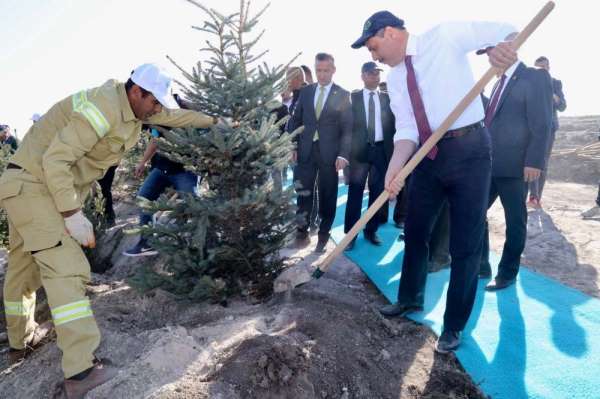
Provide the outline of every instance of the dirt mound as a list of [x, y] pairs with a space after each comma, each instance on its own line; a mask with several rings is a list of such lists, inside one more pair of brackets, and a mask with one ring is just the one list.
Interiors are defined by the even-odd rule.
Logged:
[[[342, 398], [414, 398], [426, 396], [440, 398], [484, 398], [478, 389], [461, 369], [453, 356], [434, 356], [435, 335], [427, 329], [407, 320], [389, 321], [380, 317], [376, 310], [384, 301], [357, 268], [345, 258], [340, 258], [326, 277], [288, 293], [281, 294], [262, 304], [233, 301], [228, 307], [185, 303], [160, 290], [143, 296], [121, 281], [112, 281], [108, 275], [97, 276], [89, 291], [103, 338], [98, 355], [112, 360], [121, 370], [115, 379], [91, 392], [87, 398]], [[1, 365], [0, 391], [3, 397], [20, 398], [52, 398], [61, 379], [58, 348], [52, 342], [42, 348], [23, 364], [12, 368]], [[315, 260], [307, 251], [297, 255]]]
[[312, 347], [317, 343], [310, 340], [301, 341], [301, 337], [262, 335], [243, 342], [227, 360], [215, 375], [209, 376], [209, 380], [221, 380], [235, 386], [242, 386], [250, 388], [246, 394], [253, 397], [263, 392], [265, 398], [278, 398], [293, 392], [293, 398], [311, 398], [315, 396], [314, 385], [308, 380], [306, 372], [309, 366], [309, 361]]

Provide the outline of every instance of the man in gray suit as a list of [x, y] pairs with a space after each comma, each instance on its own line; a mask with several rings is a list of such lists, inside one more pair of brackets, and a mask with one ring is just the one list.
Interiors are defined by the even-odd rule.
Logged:
[[348, 165], [352, 135], [352, 114], [348, 92], [332, 82], [335, 70], [334, 57], [326, 53], [318, 53], [315, 59], [315, 68], [317, 83], [306, 86], [301, 91], [293, 114], [287, 129], [291, 132], [303, 125], [304, 129], [295, 139], [297, 147], [292, 160], [297, 162], [294, 172], [294, 181], [298, 189], [298, 223], [296, 239], [296, 247], [308, 246], [309, 241], [308, 237], [309, 217], [312, 211], [315, 180], [318, 172], [319, 210], [320, 222], [316, 252], [324, 252], [335, 216], [338, 187], [338, 171]]
[[[369, 188], [369, 207], [384, 190], [384, 180], [388, 164], [393, 152], [394, 145], [393, 138], [395, 131], [395, 120], [390, 107], [390, 100], [388, 94], [378, 91], [378, 86], [380, 82], [380, 71], [375, 62], [366, 62], [361, 69], [361, 77], [364, 83], [364, 89], [354, 91], [351, 95], [353, 118], [353, 128], [352, 147], [349, 171], [349, 177], [348, 200], [346, 205], [344, 230], [346, 234], [360, 218], [365, 185], [368, 176]], [[379, 225], [383, 219], [384, 207], [367, 223], [364, 232], [365, 239], [374, 245], [380, 246], [382, 242], [376, 233]], [[353, 250], [356, 238], [348, 245], [347, 250]]]
[[[527, 184], [538, 179], [544, 166], [552, 125], [552, 88], [550, 76], [546, 70], [526, 67], [522, 62], [515, 62], [498, 80], [492, 92], [485, 114], [485, 123], [490, 131], [492, 140], [492, 177], [488, 209], [499, 196], [504, 209], [506, 224], [506, 239], [496, 277], [487, 285], [486, 290], [491, 291], [502, 289], [514, 284], [519, 269], [520, 257], [525, 247], [527, 223], [527, 212], [525, 203], [527, 192]], [[486, 222], [480, 268], [480, 278], [492, 277], [489, 261], [489, 230]]]

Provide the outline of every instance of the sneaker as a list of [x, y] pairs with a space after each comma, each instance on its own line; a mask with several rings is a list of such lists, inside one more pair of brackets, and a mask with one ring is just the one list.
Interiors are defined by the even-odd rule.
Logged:
[[585, 219], [587, 219], [600, 218], [600, 206], [596, 206], [586, 211], [581, 213], [581, 216]]
[[538, 198], [530, 197], [528, 202], [526, 204], [527, 207], [535, 209], [539, 209], [542, 207], [541, 204], [540, 200], [536, 199]]
[[460, 331], [445, 330], [438, 339], [435, 350], [436, 352], [444, 354], [454, 351], [459, 345], [461, 340], [460, 335]]
[[140, 239], [136, 245], [122, 253], [125, 256], [131, 257], [152, 256], [157, 255], [158, 251], [153, 248], [149, 245], [148, 245], [144, 239]]

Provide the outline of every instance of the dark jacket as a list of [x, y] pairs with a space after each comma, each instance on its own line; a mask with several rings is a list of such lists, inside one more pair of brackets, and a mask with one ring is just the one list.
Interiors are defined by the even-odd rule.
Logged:
[[558, 103], [553, 102], [553, 132], [557, 131], [559, 127], [558, 117], [557, 113], [558, 111], [563, 112], [566, 108], [566, 102], [564, 94], [562, 88], [562, 83], [560, 80], [552, 78], [552, 86], [553, 92], [559, 99]]
[[[350, 163], [356, 161], [364, 163], [368, 162], [368, 143], [367, 120], [363, 96], [363, 89], [355, 91], [351, 95], [353, 119], [352, 140], [352, 146]], [[381, 119], [385, 153], [388, 163], [393, 153], [394, 145], [393, 137], [395, 133], [395, 119], [390, 107], [390, 100], [388, 95], [380, 92], [379, 99], [381, 110]]]
[[[276, 122], [287, 116], [292, 114], [298, 99], [300, 90], [293, 90], [292, 96], [292, 100], [289, 107], [284, 104], [272, 110], [271, 113], [276, 115]], [[281, 133], [285, 133], [287, 126], [288, 122], [280, 127]]]
[[523, 167], [531, 167], [544, 170], [546, 153], [550, 139], [552, 124], [552, 88], [550, 75], [545, 70], [526, 67], [523, 63], [520, 63], [502, 93], [489, 128], [492, 140], [492, 177], [516, 177], [523, 178]]
[[11, 148], [11, 153], [14, 153], [18, 148], [18, 143], [14, 136], [8, 136], [2, 141], [0, 141], [0, 144], [3, 145], [9, 145]]
[[304, 126], [303, 132], [296, 136], [298, 158], [298, 162], [308, 162], [311, 155], [314, 135], [317, 128], [319, 133], [319, 148], [322, 162], [328, 164], [334, 164], [338, 155], [349, 161], [352, 136], [352, 112], [348, 92], [336, 84], [332, 85], [324, 105], [319, 119], [317, 121], [314, 104], [314, 98], [317, 84], [311, 84], [301, 89], [300, 94], [288, 126], [288, 131], [292, 132], [300, 126]]

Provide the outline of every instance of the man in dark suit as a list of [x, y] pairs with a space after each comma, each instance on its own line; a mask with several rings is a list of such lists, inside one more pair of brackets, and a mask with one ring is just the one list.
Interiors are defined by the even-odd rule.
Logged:
[[[292, 115], [299, 96], [300, 89], [306, 85], [303, 71], [301, 67], [289, 67], [286, 72], [286, 79], [288, 83], [286, 89], [282, 94], [282, 105], [270, 112], [276, 115], [276, 120], [278, 121], [287, 116]], [[281, 191], [283, 188], [283, 183], [286, 179], [287, 173], [287, 167], [285, 167], [281, 170], [273, 170], [272, 177], [274, 186], [277, 191]], [[286, 126], [282, 125], [280, 128], [283, 134], [286, 130]]]
[[[552, 94], [553, 102], [552, 125], [551, 135], [546, 155], [546, 162], [539, 179], [530, 184], [530, 196], [528, 205], [537, 208], [541, 208], [541, 198], [547, 175], [546, 171], [552, 149], [555, 139], [555, 134], [559, 127], [559, 123], [557, 113], [558, 111], [563, 112], [566, 108], [566, 102], [562, 87], [562, 83], [559, 79], [552, 78]], [[535, 67], [543, 69], [549, 72], [550, 68], [549, 61], [547, 57], [542, 56], [535, 60]]]
[[[395, 120], [391, 110], [389, 96], [379, 91], [380, 70], [374, 62], [368, 62], [362, 65], [361, 76], [364, 83], [364, 89], [352, 92], [351, 97], [353, 118], [352, 141], [352, 146], [349, 169], [349, 178], [348, 199], [346, 207], [344, 230], [346, 234], [360, 218], [364, 190], [367, 177], [369, 182], [369, 207], [383, 191], [385, 174], [394, 148], [393, 138], [395, 131]], [[365, 239], [374, 245], [381, 246], [381, 241], [376, 232], [382, 218], [383, 206], [378, 212], [367, 224], [364, 231]], [[348, 245], [347, 250], [351, 250], [355, 243], [356, 238]]]
[[[504, 209], [506, 224], [506, 238], [497, 275], [487, 286], [485, 290], [492, 291], [502, 289], [514, 284], [519, 268], [520, 258], [525, 246], [527, 222], [527, 212], [525, 203], [528, 183], [538, 179], [545, 163], [546, 152], [551, 135], [552, 107], [552, 89], [550, 76], [546, 70], [526, 67], [522, 62], [515, 62], [498, 80], [492, 92], [486, 111], [485, 122], [492, 136], [492, 176], [488, 210], [499, 196]], [[489, 230], [486, 222], [480, 271], [480, 278], [492, 277], [489, 261]]]
[[302, 89], [287, 131], [291, 132], [304, 125], [304, 130], [296, 137], [297, 149], [293, 155], [293, 161], [298, 161], [294, 171], [294, 182], [300, 185], [297, 202], [299, 219], [297, 229], [296, 246], [306, 246], [309, 242], [308, 236], [309, 216], [312, 210], [314, 186], [317, 174], [319, 175], [319, 213], [321, 217], [316, 252], [324, 252], [335, 215], [338, 189], [338, 172], [349, 163], [352, 134], [352, 114], [348, 92], [332, 82], [332, 78], [335, 71], [334, 59], [330, 54], [318, 53], [315, 59], [315, 69], [318, 83], [306, 86]]

